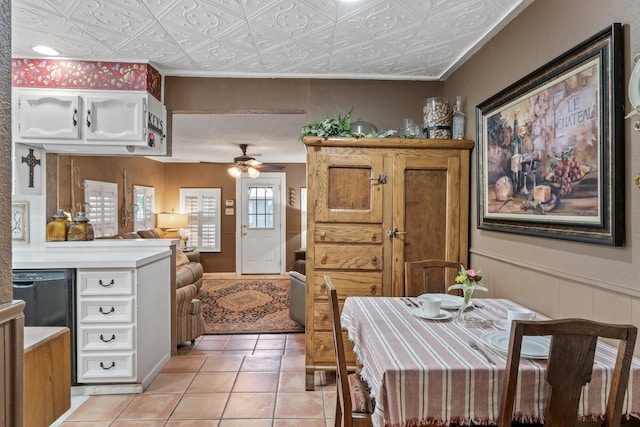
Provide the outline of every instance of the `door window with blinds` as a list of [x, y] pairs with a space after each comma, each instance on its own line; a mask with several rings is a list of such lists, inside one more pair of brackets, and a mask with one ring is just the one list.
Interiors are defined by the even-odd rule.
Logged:
[[154, 215], [155, 207], [155, 191], [154, 187], [133, 185], [133, 204], [135, 212], [134, 219], [134, 231], [151, 229], [155, 227], [155, 219]]
[[117, 197], [118, 191], [117, 184], [113, 183], [87, 180], [84, 181], [85, 197], [85, 203], [88, 204], [86, 214], [94, 228], [95, 237], [118, 235], [118, 216], [117, 218], [118, 208]]
[[220, 252], [220, 227], [221, 215], [220, 210], [221, 188], [202, 188], [196, 189], [184, 188], [180, 190], [180, 210], [188, 215], [188, 224], [184, 231], [186, 237], [188, 237], [187, 246], [193, 247], [202, 252]]

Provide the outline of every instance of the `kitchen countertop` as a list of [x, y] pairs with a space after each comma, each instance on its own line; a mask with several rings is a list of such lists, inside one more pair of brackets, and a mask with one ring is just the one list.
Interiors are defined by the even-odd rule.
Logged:
[[111, 240], [100, 240], [76, 242], [48, 242], [45, 246], [32, 249], [26, 248], [19, 249], [14, 246], [12, 256], [12, 269], [59, 268], [137, 268], [172, 255], [171, 246], [180, 240], [164, 239], [133, 239]]

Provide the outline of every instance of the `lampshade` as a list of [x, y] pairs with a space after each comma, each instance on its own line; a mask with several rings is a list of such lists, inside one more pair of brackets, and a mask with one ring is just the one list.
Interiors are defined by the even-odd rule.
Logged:
[[172, 212], [173, 213], [157, 213], [157, 227], [165, 229], [174, 229], [185, 228], [188, 224], [188, 214], [180, 214]]
[[227, 169], [228, 173], [236, 179], [241, 177], [242, 173], [246, 171], [251, 178], [256, 178], [260, 175], [260, 171], [252, 166], [248, 166], [242, 165], [243, 166], [235, 165]]

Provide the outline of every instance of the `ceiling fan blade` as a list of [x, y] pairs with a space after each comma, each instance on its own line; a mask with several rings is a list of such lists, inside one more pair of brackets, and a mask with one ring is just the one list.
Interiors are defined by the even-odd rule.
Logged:
[[281, 171], [285, 169], [285, 167], [284, 166], [265, 164], [261, 164], [257, 166], [254, 166], [255, 168], [264, 171]]

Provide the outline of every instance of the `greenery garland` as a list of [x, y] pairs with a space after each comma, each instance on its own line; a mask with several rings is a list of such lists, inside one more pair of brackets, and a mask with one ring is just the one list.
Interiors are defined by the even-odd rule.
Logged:
[[303, 137], [308, 136], [327, 137], [336, 136], [340, 137], [371, 138], [384, 138], [395, 134], [397, 130], [388, 130], [367, 134], [357, 133], [351, 134], [351, 111], [342, 116], [341, 112], [337, 112], [332, 116], [318, 122], [312, 121], [308, 122], [302, 129], [298, 139], [302, 141]]

